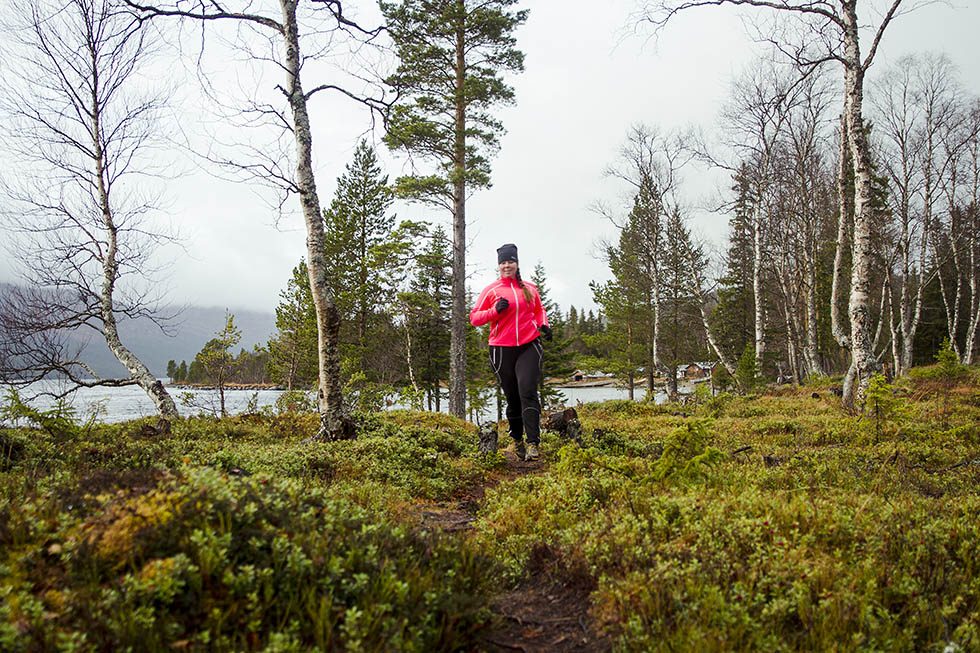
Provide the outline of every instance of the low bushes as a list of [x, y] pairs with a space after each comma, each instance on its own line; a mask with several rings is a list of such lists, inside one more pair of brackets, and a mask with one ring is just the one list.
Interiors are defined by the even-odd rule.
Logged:
[[0, 614], [0, 649], [12, 651], [76, 647], [81, 650], [169, 650], [177, 648], [220, 650], [255, 650], [269, 646], [281, 650], [379, 650], [391, 646], [398, 650], [451, 650], [469, 639], [481, 622], [479, 598], [494, 566], [464, 545], [419, 534], [353, 502], [290, 480], [231, 477], [213, 469], [188, 467], [166, 475], [146, 491], [121, 491], [90, 497], [82, 508], [52, 500], [0, 507], [7, 528], [0, 530], [0, 547], [8, 553], [0, 568], [4, 599]]
[[[594, 580], [593, 613], [625, 650], [980, 650], [980, 455], [968, 406], [957, 405], [949, 412], [951, 427], [945, 430], [934, 405], [899, 398], [876, 415], [850, 416], [801, 390], [781, 397], [726, 398], [725, 416], [710, 422], [606, 404], [581, 410], [583, 424], [631, 434], [621, 439], [585, 435], [586, 449], [565, 445], [546, 476], [521, 478], [490, 493], [478, 525], [481, 540], [516, 577], [522, 575], [535, 550], [546, 547], [565, 568], [585, 568]], [[714, 406], [701, 406], [699, 413], [715, 415]], [[684, 429], [700, 436], [683, 441]]]

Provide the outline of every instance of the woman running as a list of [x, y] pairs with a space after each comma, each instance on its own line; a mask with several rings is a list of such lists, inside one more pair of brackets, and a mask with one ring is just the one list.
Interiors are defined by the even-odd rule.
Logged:
[[[507, 401], [506, 415], [518, 457], [530, 461], [539, 458], [540, 430], [540, 405], [537, 386], [542, 374], [543, 349], [538, 334], [551, 341], [552, 335], [536, 286], [521, 279], [516, 244], [506, 244], [497, 249], [500, 278], [489, 285], [482, 291], [470, 314], [470, 322], [477, 327], [490, 322], [489, 343], [490, 363]], [[525, 449], [524, 433], [528, 444]]]

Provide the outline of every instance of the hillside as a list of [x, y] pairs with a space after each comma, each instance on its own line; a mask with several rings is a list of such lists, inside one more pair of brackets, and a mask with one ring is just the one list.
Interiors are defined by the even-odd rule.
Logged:
[[[126, 321], [120, 324], [121, 338], [149, 367], [156, 376], [164, 378], [168, 360], [185, 360], [189, 363], [208, 340], [225, 325], [225, 309], [216, 307], [203, 307], [193, 306], [185, 309], [174, 323], [174, 337], [166, 336], [156, 325], [146, 319]], [[240, 348], [250, 349], [257, 344], [264, 346], [275, 331], [275, 314], [238, 309], [233, 311], [236, 324], [242, 333]], [[108, 376], [119, 375], [124, 371], [103, 342], [88, 339], [84, 351], [84, 357], [100, 375]]]

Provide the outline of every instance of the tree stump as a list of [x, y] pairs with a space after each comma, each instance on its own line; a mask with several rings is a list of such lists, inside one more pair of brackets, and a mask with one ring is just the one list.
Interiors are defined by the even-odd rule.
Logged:
[[495, 422], [489, 422], [480, 426], [479, 431], [479, 438], [478, 449], [481, 454], [489, 454], [497, 451], [498, 447], [498, 437], [497, 426]]
[[143, 424], [140, 429], [139, 434], [142, 437], [147, 438], [151, 438], [163, 436], [169, 436], [171, 433], [171, 422], [165, 418], [160, 417], [155, 424]]
[[[564, 437], [568, 437], [568, 425], [571, 420], [578, 422], [577, 411], [573, 408], [568, 408], [561, 411], [549, 413], [545, 423], [544, 428], [555, 432]], [[579, 436], [580, 434], [580, 424], [579, 426]]]

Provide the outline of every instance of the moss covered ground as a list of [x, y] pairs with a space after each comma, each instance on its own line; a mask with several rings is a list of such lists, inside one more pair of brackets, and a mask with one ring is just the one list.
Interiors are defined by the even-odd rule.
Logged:
[[774, 390], [754, 397], [718, 396], [680, 407], [614, 401], [578, 407], [584, 435], [578, 444], [546, 432], [541, 463], [521, 464], [508, 452], [477, 454], [475, 426], [444, 416], [403, 411], [358, 416], [358, 440], [332, 443], [308, 442], [316, 417], [294, 413], [176, 421], [169, 433], [156, 434], [142, 422], [83, 426], [57, 415], [10, 409], [0, 435], [0, 651], [320, 650], [375, 651], [530, 650], [784, 650], [979, 651], [980, 647], [980, 388], [973, 373], [952, 382], [925, 371], [893, 385], [878, 384], [863, 414], [847, 414], [826, 386]]

